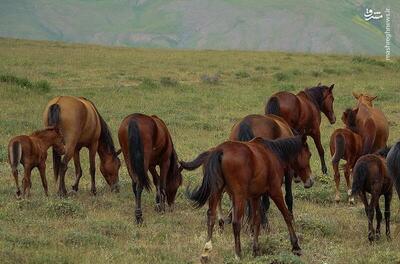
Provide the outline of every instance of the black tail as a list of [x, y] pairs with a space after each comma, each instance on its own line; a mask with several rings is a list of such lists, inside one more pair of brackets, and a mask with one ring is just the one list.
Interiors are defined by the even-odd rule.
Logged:
[[[54, 104], [49, 107], [48, 114], [48, 126], [58, 126], [60, 121], [60, 113], [61, 109], [59, 105], [58, 104]], [[53, 160], [53, 168], [55, 181], [57, 182], [59, 174], [59, 171], [61, 163], [61, 155], [60, 155], [56, 152], [54, 148], [53, 148], [52, 152]]]
[[253, 139], [254, 137], [254, 135], [251, 126], [246, 122], [244, 121], [240, 123], [239, 128], [239, 133], [238, 135], [239, 141], [249, 141]]
[[224, 184], [224, 180], [222, 171], [221, 164], [223, 153], [220, 149], [215, 151], [211, 152], [203, 168], [203, 180], [201, 186], [194, 190], [193, 191], [187, 190], [187, 195], [190, 200], [192, 200], [196, 208], [200, 208], [208, 201], [209, 197], [213, 195], [223, 188]]
[[9, 151], [8, 149], [8, 154], [10, 165], [13, 171], [17, 170], [18, 166], [21, 161], [22, 153], [22, 146], [20, 142], [16, 141], [14, 141], [10, 147]]
[[332, 159], [332, 163], [338, 163], [343, 156], [344, 156], [345, 150], [345, 140], [343, 135], [341, 134], [337, 134], [335, 137], [335, 151], [334, 155]]
[[391, 149], [388, 154], [387, 157], [387, 164], [390, 174], [391, 178], [393, 179], [394, 185], [400, 200], [400, 142], [397, 142]]
[[187, 170], [191, 171], [196, 169], [201, 166], [208, 157], [210, 153], [210, 151], [209, 150], [202, 153], [192, 161], [188, 162], [182, 161], [180, 161], [181, 166], [186, 170]]
[[366, 162], [359, 162], [361, 163], [356, 163], [356, 164], [353, 170], [353, 176], [352, 191], [352, 195], [355, 195], [362, 191], [367, 180], [369, 173], [368, 166]]
[[273, 96], [268, 101], [265, 110], [265, 114], [273, 114], [279, 116], [280, 114], [280, 106], [279, 101], [277, 97]]
[[137, 121], [131, 120], [128, 126], [128, 141], [129, 157], [131, 169], [137, 174], [139, 182], [146, 190], [151, 190], [150, 182], [148, 177], [147, 172], [144, 167], [144, 155], [143, 144], [141, 139], [139, 127]]

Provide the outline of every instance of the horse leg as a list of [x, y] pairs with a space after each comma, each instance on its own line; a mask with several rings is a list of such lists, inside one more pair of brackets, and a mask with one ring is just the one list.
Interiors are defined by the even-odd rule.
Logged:
[[169, 170], [170, 160], [171, 159], [167, 158], [161, 162], [160, 167], [160, 198], [161, 212], [165, 212], [166, 194], [166, 183], [168, 171]]
[[224, 220], [223, 214], [222, 203], [223, 194], [222, 192], [219, 200], [218, 203], [218, 222], [220, 230], [223, 231], [224, 229], [224, 223], [225, 225]]
[[30, 166], [24, 166], [24, 177], [22, 181], [23, 189], [23, 197], [25, 198], [30, 196], [31, 180], [31, 173], [32, 167]]
[[135, 196], [136, 203], [135, 214], [137, 224], [142, 224], [143, 222], [142, 210], [141, 205], [141, 197], [143, 189], [143, 186], [140, 184], [133, 183], [132, 186]]
[[385, 209], [384, 213], [386, 226], [386, 235], [388, 240], [392, 239], [391, 238], [390, 231], [390, 206], [392, 197], [392, 193], [390, 192], [386, 194], [385, 195]]
[[44, 161], [43, 163], [39, 165], [38, 169], [40, 174], [42, 185], [44, 189], [45, 195], [48, 196], [48, 186], [45, 171], [46, 173], [46, 164]]
[[58, 195], [61, 197], [65, 197], [67, 194], [67, 192], [65, 184], [65, 175], [68, 168], [68, 164], [71, 159], [72, 158], [75, 151], [75, 144], [70, 144], [66, 150], [65, 154], [62, 159], [61, 162], [59, 170], [59, 186]]
[[270, 231], [270, 227], [268, 219], [268, 212], [270, 205], [270, 200], [268, 194], [263, 194], [261, 197], [261, 202], [260, 206], [261, 208], [260, 212], [261, 224], [263, 228], [269, 232]]
[[375, 208], [376, 213], [376, 217], [377, 221], [376, 230], [375, 239], [378, 240], [379, 240], [381, 235], [380, 230], [382, 218], [382, 213], [380, 209], [379, 203], [379, 199], [378, 201]]
[[293, 214], [293, 203], [292, 186], [292, 178], [290, 173], [288, 172], [286, 172], [284, 177], [285, 183], [285, 201], [289, 211]]
[[253, 255], [255, 256], [259, 256], [260, 252], [259, 241], [258, 243], [258, 238], [260, 231], [260, 225], [261, 221], [260, 216], [260, 198], [253, 198], [251, 201], [252, 215], [252, 219], [253, 239]]
[[322, 146], [320, 137], [320, 133], [318, 130], [316, 131], [310, 135], [313, 139], [315, 143], [316, 147], [317, 148], [321, 163], [321, 169], [323, 173], [323, 174], [327, 174], [327, 168], [325, 163], [324, 154], [324, 150]]
[[81, 176], [82, 178], [82, 172], [80, 160], [80, 151], [78, 150], [76, 150], [74, 154], [73, 160], [74, 158], [75, 176], [76, 176], [75, 181], [72, 187], [72, 188], [76, 193], [78, 190], [79, 183]]
[[347, 189], [348, 201], [350, 204], [354, 204], [354, 198], [351, 194], [351, 183], [350, 179], [351, 173], [351, 166], [349, 162], [347, 162], [345, 166], [344, 173], [346, 181]]
[[339, 203], [340, 201], [340, 177], [339, 166], [339, 162], [332, 162], [332, 166], [334, 171], [335, 189], [335, 202]]
[[373, 225], [374, 211], [375, 206], [373, 202], [374, 196], [375, 195], [371, 194], [371, 200], [369, 204], [368, 203], [367, 197], [365, 192], [361, 192], [360, 197], [362, 201], [364, 204], [366, 214], [368, 218], [368, 231], [369, 229], [368, 238], [371, 244], [372, 243], [375, 237]]
[[19, 186], [18, 173], [18, 169], [16, 168], [12, 168], [12, 172], [15, 182], [17, 190], [16, 193], [16, 197], [19, 198], [20, 198], [21, 194], [21, 191]]
[[90, 166], [91, 184], [91, 193], [95, 196], [97, 192], [96, 188], [95, 177], [96, 169], [95, 162], [95, 158], [98, 146], [98, 145], [97, 141], [96, 143], [92, 144], [89, 149], [89, 160]]
[[288, 228], [290, 239], [292, 246], [292, 252], [296, 255], [301, 255], [301, 249], [298, 243], [298, 239], [295, 232], [293, 225], [293, 217], [287, 208], [285, 204], [282, 192], [283, 191], [279, 188], [275, 188], [271, 191], [270, 195], [272, 199], [280, 211], [283, 216]]
[[209, 255], [212, 250], [212, 239], [213, 229], [215, 224], [217, 207], [219, 202], [221, 198], [221, 194], [219, 193], [209, 198], [209, 208], [207, 212], [207, 225], [208, 229], [207, 234], [207, 241], [205, 244], [202, 255], [201, 256], [201, 263], [207, 263], [210, 259]]
[[233, 203], [233, 210], [232, 215], [233, 213], [232, 223], [235, 242], [235, 255], [236, 259], [240, 259], [241, 257], [241, 244], [240, 240], [241, 222], [244, 213], [245, 203], [246, 200], [241, 197], [234, 196]]
[[156, 204], [155, 209], [156, 212], [161, 212], [160, 198], [161, 194], [160, 187], [160, 177], [157, 172], [155, 166], [151, 166], [150, 168], [149, 166], [149, 170], [152, 175], [154, 185], [156, 186], [156, 196], [155, 200]]

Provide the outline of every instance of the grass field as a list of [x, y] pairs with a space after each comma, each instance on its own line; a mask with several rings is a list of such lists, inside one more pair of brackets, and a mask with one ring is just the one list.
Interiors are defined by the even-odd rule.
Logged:
[[[344, 109], [356, 105], [350, 91], [364, 91], [378, 96], [375, 105], [383, 109], [390, 121], [390, 143], [400, 138], [399, 82], [400, 60], [396, 58], [388, 64], [379, 58], [258, 52], [182, 51], [147, 49], [113, 48], [55, 43], [0, 39], [0, 77], [7, 75], [26, 79], [33, 85], [25, 85], [21, 82], [0, 82], [0, 262], [5, 263], [197, 263], [206, 238], [206, 207], [195, 211], [183, 194], [186, 187], [200, 182], [202, 172], [184, 173], [184, 181], [177, 198], [175, 211], [160, 215], [154, 211], [154, 192], [144, 194], [144, 226], [137, 227], [134, 220], [134, 202], [126, 167], [122, 167], [120, 173], [121, 193], [112, 194], [98, 170], [97, 174], [98, 196], [90, 196], [90, 187], [87, 151], [82, 154], [84, 174], [79, 192], [68, 199], [58, 199], [49, 158], [47, 172], [51, 196], [44, 197], [37, 170], [33, 174], [32, 197], [28, 200], [15, 200], [15, 188], [7, 161], [6, 145], [13, 135], [26, 134], [42, 127], [42, 112], [47, 101], [56, 95], [71, 95], [84, 96], [92, 100], [112, 129], [115, 138], [119, 124], [126, 115], [136, 112], [155, 114], [164, 119], [172, 134], [179, 158], [189, 160], [200, 152], [225, 140], [235, 121], [250, 113], [263, 113], [265, 98], [279, 90], [296, 91], [319, 83], [328, 84], [335, 83], [335, 107], [338, 123], [332, 126], [324, 116], [321, 126], [327, 162], [330, 160], [328, 145], [329, 137], [334, 129], [342, 126], [339, 118]], [[243, 263], [400, 263], [400, 237], [393, 234], [400, 229], [400, 205], [397, 195], [393, 197], [392, 224], [393, 240], [389, 243], [384, 236], [375, 245], [369, 245], [367, 238], [367, 220], [361, 202], [352, 207], [347, 205], [344, 184], [342, 184], [342, 202], [335, 205], [332, 171], [330, 167], [328, 176], [322, 175], [315, 147], [312, 143], [312, 165], [317, 181], [313, 188], [305, 190], [299, 185], [295, 187], [295, 221], [304, 255], [299, 258], [291, 254], [286, 226], [274, 205], [271, 211], [271, 232], [261, 234], [262, 257], [253, 258], [251, 252], [251, 239], [248, 233], [242, 234]], [[215, 232], [212, 256], [213, 263], [234, 263], [233, 233], [229, 225], [223, 233]], [[73, 167], [71, 163], [67, 175], [67, 187], [71, 186], [74, 176]]]

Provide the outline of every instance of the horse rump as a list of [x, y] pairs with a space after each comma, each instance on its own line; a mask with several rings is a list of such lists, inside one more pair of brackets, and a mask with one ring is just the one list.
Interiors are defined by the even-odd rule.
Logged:
[[387, 165], [389, 172], [390, 176], [392, 179], [394, 183], [395, 188], [398, 194], [399, 200], [400, 198], [400, 141], [393, 146], [387, 155]]
[[279, 100], [275, 95], [268, 100], [265, 110], [265, 114], [273, 114], [279, 116], [280, 114], [280, 107]]

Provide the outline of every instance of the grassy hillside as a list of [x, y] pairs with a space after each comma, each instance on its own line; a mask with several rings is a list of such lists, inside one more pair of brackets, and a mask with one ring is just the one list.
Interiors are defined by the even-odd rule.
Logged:
[[[70, 198], [61, 200], [57, 196], [49, 157], [47, 172], [51, 196], [44, 197], [37, 170], [33, 174], [32, 199], [19, 201], [14, 198], [15, 188], [7, 162], [6, 147], [9, 139], [16, 134], [25, 134], [42, 127], [41, 115], [47, 101], [56, 95], [70, 95], [85, 96], [93, 101], [111, 128], [116, 140], [116, 132], [122, 119], [133, 112], [156, 114], [165, 120], [172, 134], [179, 158], [189, 160], [202, 151], [225, 140], [235, 121], [250, 113], [263, 113], [265, 98], [279, 90], [297, 91], [320, 82], [327, 84], [335, 83], [335, 110], [338, 118], [344, 109], [356, 105], [350, 91], [362, 91], [377, 95], [376, 106], [384, 110], [390, 122], [390, 143], [400, 138], [400, 122], [398, 73], [400, 68], [399, 58], [388, 64], [381, 58], [260, 52], [174, 51], [75, 45], [53, 42], [41, 42], [0, 39], [0, 75], [7, 74], [26, 79], [34, 85], [22, 85], [0, 82], [0, 258], [2, 263], [191, 263], [197, 263], [206, 238], [206, 207], [195, 211], [184, 196], [184, 190], [190, 184], [199, 184], [202, 170], [184, 174], [183, 186], [179, 191], [175, 211], [160, 215], [154, 211], [155, 192], [144, 194], [144, 225], [138, 228], [134, 219], [134, 202], [126, 167], [122, 167], [120, 173], [121, 192], [117, 195], [110, 192], [101, 174], [97, 171], [98, 196], [90, 196], [90, 182], [86, 149], [82, 154], [84, 175], [79, 193]], [[342, 183], [342, 200], [340, 204], [333, 203], [334, 192], [332, 170], [329, 165], [328, 177], [321, 174], [318, 156], [314, 145], [310, 143], [312, 150], [312, 168], [318, 181], [308, 190], [297, 184], [294, 190], [294, 207], [296, 227], [304, 254], [300, 259], [291, 255], [286, 226], [275, 205], [271, 206], [271, 233], [262, 233], [260, 240], [262, 256], [254, 259], [251, 254], [251, 238], [247, 232], [242, 235], [243, 263], [399, 263], [400, 221], [399, 202], [397, 195], [393, 197], [392, 223], [393, 241], [387, 242], [385, 236], [372, 247], [367, 240], [367, 220], [361, 203], [351, 207], [346, 204], [344, 183]], [[229, 225], [223, 233], [215, 232], [212, 256], [213, 263], [234, 263], [232, 230]], [[326, 159], [330, 160], [328, 149], [329, 136], [335, 128], [342, 127], [340, 122], [332, 126], [323, 116], [322, 130]], [[74, 178], [73, 167], [71, 163], [66, 177], [69, 190]], [[36, 85], [41, 79], [48, 82], [52, 89], [46, 93], [43, 85]], [[225, 210], [229, 203], [225, 199]]]
[[392, 54], [400, 55], [400, 2], [396, 0], [382, 0], [378, 1], [362, 0], [347, 0], [333, 1], [325, 0], [249, 1], [227, 0], [214, 1], [142, 0], [124, 0], [111, 2], [102, 0], [34, 1], [23, 0], [19, 1], [2, 0], [0, 12], [0, 36], [21, 38], [59, 40], [71, 42], [85, 42], [112, 45], [120, 45], [144, 47], [157, 47], [203, 49], [275, 50], [325, 53], [376, 54], [383, 55], [385, 42], [384, 34], [385, 28], [384, 20], [366, 22], [362, 17], [367, 7], [383, 12], [387, 7], [391, 7], [392, 31]]

